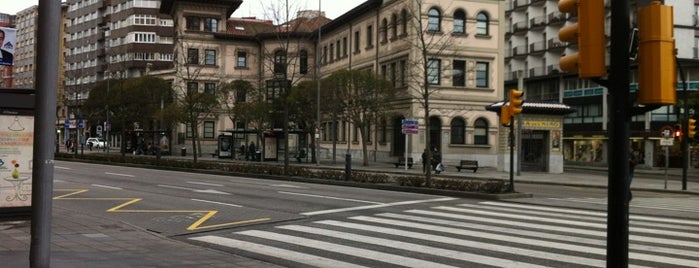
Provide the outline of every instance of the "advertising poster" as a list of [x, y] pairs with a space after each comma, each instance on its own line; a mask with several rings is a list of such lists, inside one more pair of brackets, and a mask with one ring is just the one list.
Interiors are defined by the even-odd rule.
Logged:
[[15, 51], [16, 41], [16, 36], [17, 30], [13, 28], [0, 27], [0, 65], [13, 65], [13, 56]]
[[34, 117], [29, 115], [12, 115], [2, 114], [0, 117], [0, 208], [25, 207], [31, 206], [32, 178], [32, 171], [34, 124]]

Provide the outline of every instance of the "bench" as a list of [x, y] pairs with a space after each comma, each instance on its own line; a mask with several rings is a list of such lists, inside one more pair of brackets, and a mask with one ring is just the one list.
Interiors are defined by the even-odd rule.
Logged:
[[473, 170], [474, 174], [477, 171], [478, 167], [478, 162], [474, 160], [460, 160], [460, 163], [456, 168], [460, 173], [461, 169], [469, 169]]
[[[406, 157], [399, 157], [399, 159], [397, 163], [393, 163], [397, 169], [400, 166], [405, 166], [406, 163], [405, 158]], [[408, 160], [407, 162], [408, 168], [412, 168], [413, 164], [413, 159], [412, 157], [408, 157], [407, 160]]]

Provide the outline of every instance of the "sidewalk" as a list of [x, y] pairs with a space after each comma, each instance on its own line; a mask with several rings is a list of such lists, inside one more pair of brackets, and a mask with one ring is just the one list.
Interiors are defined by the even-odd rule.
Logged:
[[[51, 266], [60, 268], [93, 267], [109, 268], [116, 267], [275, 267], [275, 266], [244, 257], [196, 246], [156, 234], [127, 223], [104, 218], [99, 215], [87, 215], [54, 207], [52, 220], [51, 255]], [[29, 252], [31, 240], [29, 221], [0, 222], [0, 259], [3, 267], [29, 267]], [[560, 174], [553, 174], [541, 172], [522, 172], [520, 176], [515, 176], [515, 183], [533, 183], [570, 185], [607, 188], [606, 168], [570, 167], [573, 171]], [[666, 191], [672, 193], [699, 194], [699, 182], [692, 176], [693, 181], [688, 181], [688, 191], [681, 191], [681, 169], [672, 169], [668, 171], [668, 190], [664, 190], [664, 179], [661, 179], [665, 170], [650, 170], [638, 169], [632, 185], [633, 190]], [[475, 173], [468, 171], [457, 172], [454, 168], [447, 167], [447, 172], [435, 176], [446, 177], [456, 177], [497, 178], [509, 180], [509, 173], [497, 171], [493, 168], [481, 168]], [[352, 166], [353, 170], [358, 170], [419, 174], [423, 170], [419, 164], [408, 170], [384, 163], [373, 163], [366, 168], [356, 161]], [[321, 167], [344, 169], [344, 162], [339, 161], [334, 164], [321, 162]], [[697, 177], [696, 169], [691, 169], [688, 173]], [[317, 166], [311, 163], [298, 164], [293, 165]], [[201, 160], [213, 160], [209, 155]]]

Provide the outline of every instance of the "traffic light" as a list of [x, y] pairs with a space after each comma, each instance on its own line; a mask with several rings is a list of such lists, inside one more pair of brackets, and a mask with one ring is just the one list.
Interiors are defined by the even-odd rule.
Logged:
[[503, 104], [500, 109], [501, 111], [500, 115], [500, 119], [501, 125], [505, 126], [509, 126], [511, 122], [512, 115], [510, 114], [510, 110], [509, 105], [505, 105]]
[[674, 127], [674, 131], [673, 135], [675, 139], [680, 140], [681, 140], [682, 136], [682, 125], [680, 124], [675, 124]]
[[606, 50], [605, 25], [605, 15], [604, 0], [560, 0], [558, 6], [560, 12], [567, 13], [577, 13], [577, 23], [562, 28], [559, 33], [559, 40], [567, 42], [578, 42], [578, 52], [562, 57], [559, 62], [561, 70], [568, 72], [577, 72], [580, 78], [592, 78], [601, 77], [606, 74], [606, 64], [605, 60]]
[[674, 105], [676, 102], [676, 88], [677, 82], [675, 49], [673, 13], [673, 7], [669, 6], [661, 5], [657, 0], [648, 5], [638, 9], [639, 46], [638, 51], [638, 103], [645, 105]]
[[524, 92], [519, 90], [514, 89], [510, 89], [509, 94], [509, 106], [508, 104], [509, 114], [512, 116], [516, 116], [516, 115], [521, 113], [522, 111], [522, 105], [524, 101], [522, 99]]
[[696, 133], [696, 124], [695, 126], [696, 120], [694, 119], [688, 119], [688, 138], [694, 138]]

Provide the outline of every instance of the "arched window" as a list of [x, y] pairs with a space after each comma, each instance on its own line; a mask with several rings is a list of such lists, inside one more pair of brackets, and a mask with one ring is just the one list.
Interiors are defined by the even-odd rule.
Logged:
[[386, 18], [385, 17], [382, 21], [381, 30], [380, 30], [381, 32], [382, 42], [387, 42], [388, 30], [388, 22]]
[[488, 15], [483, 12], [478, 13], [478, 14], [476, 18], [477, 22], [476, 29], [476, 34], [481, 35], [489, 35], [489, 29], [488, 31], [489, 25], [489, 20]]
[[275, 52], [274, 57], [274, 73], [277, 74], [282, 74], [286, 72], [286, 55], [284, 51], [280, 50], [279, 50]]
[[465, 144], [465, 140], [466, 126], [465, 121], [461, 118], [456, 118], [452, 120], [451, 125], [451, 139], [450, 143], [453, 144]]
[[428, 16], [428, 20], [427, 31], [434, 32], [439, 32], [441, 29], [441, 16], [440, 11], [435, 8], [431, 8], [428, 12], [427, 14]]
[[485, 119], [481, 118], [480, 118], [475, 121], [474, 126], [474, 144], [483, 145], [487, 145], [488, 143], [488, 125]]
[[460, 34], [466, 33], [465, 32], [465, 13], [463, 10], [459, 9], [454, 13], [453, 18], [453, 24], [454, 22], [453, 29], [453, 33]]
[[393, 39], [397, 38], [398, 31], [397, 22], [397, 16], [394, 12], [391, 17], [391, 21], [390, 24], [392, 32], [391, 33], [391, 38]]
[[307, 74], [308, 70], [308, 52], [305, 50], [301, 50], [299, 54], [300, 61], [299, 66], [300, 71], [299, 69], [300, 74]]

